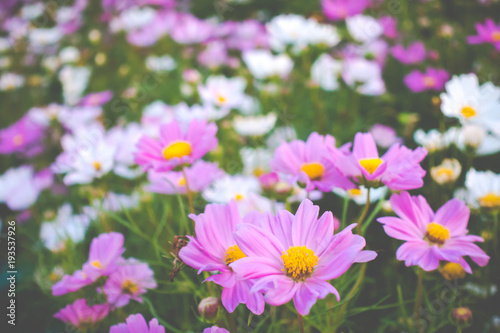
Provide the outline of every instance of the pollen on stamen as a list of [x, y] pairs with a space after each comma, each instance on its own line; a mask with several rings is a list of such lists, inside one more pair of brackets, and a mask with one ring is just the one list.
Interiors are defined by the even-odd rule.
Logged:
[[436, 244], [441, 245], [448, 239], [450, 238], [450, 234], [449, 230], [441, 225], [434, 222], [431, 222], [431, 223], [427, 225], [427, 231], [425, 236], [426, 240], [432, 244]]
[[235, 261], [240, 259], [246, 257], [246, 256], [237, 245], [235, 245], [233, 246], [228, 248], [224, 256], [224, 261], [226, 265], [228, 265]]
[[379, 158], [370, 158], [366, 159], [360, 159], [359, 162], [362, 167], [370, 174], [373, 174], [377, 169], [383, 162], [383, 160]]
[[284, 264], [284, 271], [286, 275], [292, 278], [297, 281], [303, 281], [312, 275], [315, 267], [318, 263], [318, 258], [313, 251], [305, 246], [291, 246], [287, 251], [282, 254], [281, 258]]
[[192, 148], [190, 143], [185, 141], [178, 141], [171, 143], [168, 147], [164, 148], [162, 153], [165, 159], [168, 160], [174, 158], [181, 158], [181, 157], [190, 155], [192, 151]]
[[477, 113], [475, 109], [473, 107], [469, 106], [466, 106], [462, 108], [461, 113], [465, 118], [469, 118], [474, 117]]

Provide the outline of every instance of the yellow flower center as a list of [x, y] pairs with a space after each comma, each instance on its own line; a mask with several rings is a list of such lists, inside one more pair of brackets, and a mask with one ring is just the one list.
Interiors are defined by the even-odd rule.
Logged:
[[441, 225], [434, 222], [431, 222], [431, 223], [427, 225], [427, 232], [425, 236], [425, 237], [428, 241], [429, 242], [433, 244], [439, 244], [439, 245], [443, 244], [446, 240], [450, 238], [450, 235], [449, 230]]
[[94, 260], [91, 262], [91, 266], [95, 267], [96, 268], [101, 269], [101, 265], [100, 261], [96, 260]]
[[292, 278], [297, 281], [304, 281], [309, 277], [310, 277], [314, 270], [314, 268], [318, 263], [318, 258], [313, 251], [305, 246], [291, 246], [281, 257], [284, 264], [284, 271], [286, 275]]
[[95, 160], [92, 164], [94, 168], [96, 171], [100, 171], [102, 167], [100, 162], [96, 161]]
[[18, 146], [22, 144], [24, 140], [23, 136], [20, 134], [18, 134], [13, 137], [13, 141], [14, 145]]
[[425, 86], [428, 87], [432, 87], [436, 84], [436, 80], [433, 77], [427, 76], [425, 77], [424, 77], [423, 81]]
[[224, 260], [227, 266], [233, 262], [242, 258], [246, 257], [246, 256], [240, 249], [237, 245], [235, 245], [233, 246], [228, 248], [224, 256]]
[[356, 188], [348, 190], [348, 193], [352, 196], [357, 196], [361, 195], [361, 190]]
[[243, 200], [245, 196], [241, 193], [236, 193], [235, 196], [235, 200], [238, 201], [239, 201]]
[[180, 158], [184, 156], [190, 155], [192, 151], [191, 145], [189, 142], [183, 141], [177, 141], [170, 144], [170, 145], [163, 149], [163, 155], [166, 160], [168, 160], [174, 158]]
[[491, 36], [493, 41], [496, 42], [500, 42], [500, 31], [494, 31]]
[[462, 115], [466, 118], [470, 118], [476, 115], [477, 113], [475, 109], [470, 106], [464, 106], [461, 111]]
[[465, 277], [466, 273], [461, 264], [449, 262], [440, 268], [440, 272], [443, 276], [444, 278], [448, 280], [461, 279]]
[[377, 169], [383, 162], [383, 160], [379, 158], [372, 158], [368, 159], [360, 159], [359, 162], [362, 167], [370, 174], [373, 174]]
[[306, 163], [302, 165], [301, 170], [302, 171], [304, 171], [311, 180], [320, 180], [323, 175], [325, 171], [324, 167], [321, 163], [317, 162], [312, 162], [310, 163]]
[[136, 293], [139, 289], [138, 285], [130, 280], [124, 280], [122, 284], [122, 289], [127, 293], [132, 294]]
[[49, 280], [52, 282], [57, 282], [59, 279], [59, 275], [55, 272], [51, 272], [51, 274], [49, 276]]
[[438, 177], [444, 177], [444, 176], [448, 177], [452, 177], [454, 173], [452, 169], [450, 168], [444, 167], [440, 167], [442, 168], [438, 168], [436, 173]]
[[496, 194], [492, 193], [490, 193], [484, 196], [479, 199], [479, 202], [482, 207], [489, 208], [500, 207], [500, 196]]
[[265, 172], [265, 170], [264, 169], [260, 167], [256, 167], [253, 171], [254, 176], [258, 177], [264, 174]]
[[217, 98], [217, 102], [220, 104], [225, 104], [227, 100], [224, 96], [220, 95], [218, 95]]
[[458, 307], [460, 308], [456, 308], [455, 311], [456, 315], [460, 316], [464, 316], [469, 315], [470, 311], [468, 308], [462, 307]]
[[183, 177], [181, 177], [178, 182], [178, 185], [181, 186], [185, 186], [186, 184], [186, 179]]

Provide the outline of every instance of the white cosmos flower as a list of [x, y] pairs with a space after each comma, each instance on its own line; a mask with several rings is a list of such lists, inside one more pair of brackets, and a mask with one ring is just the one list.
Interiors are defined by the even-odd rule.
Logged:
[[[77, 106], [73, 107], [65, 106], [61, 106], [57, 112], [57, 119], [65, 128], [69, 130], [74, 131], [82, 127], [92, 126], [102, 114], [102, 108], [99, 106]], [[55, 106], [52, 110], [56, 110]]]
[[141, 121], [145, 134], [157, 138], [159, 135], [159, 126], [162, 124], [168, 123], [175, 119], [175, 112], [173, 107], [164, 103], [163, 101], [158, 100], [146, 106], [143, 111]]
[[307, 42], [311, 45], [316, 45], [320, 46], [333, 47], [337, 45], [341, 41], [341, 37], [334, 26], [327, 24], [319, 24], [315, 19], [309, 18], [306, 27], [306, 34]]
[[174, 59], [169, 55], [164, 55], [160, 57], [154, 56], [148, 56], [146, 59], [146, 66], [149, 70], [154, 71], [170, 71], [176, 68], [176, 63]]
[[281, 127], [275, 128], [273, 132], [268, 138], [266, 142], [269, 148], [274, 151], [277, 148], [284, 142], [289, 142], [294, 140], [297, 139], [297, 134], [294, 128], [290, 126], [284, 126], [286, 127]]
[[275, 17], [268, 23], [266, 25], [266, 29], [269, 35], [270, 43], [272, 49], [278, 52], [282, 52], [285, 51], [286, 45], [295, 45], [294, 51], [300, 51], [305, 47], [306, 41], [306, 33], [307, 19], [302, 16], [294, 14], [284, 14]]
[[260, 136], [268, 133], [274, 128], [277, 118], [276, 114], [271, 112], [270, 114], [259, 116], [236, 116], [233, 121], [233, 127], [237, 133], [243, 136]]
[[[368, 190], [363, 186], [358, 187], [360, 188], [351, 189], [346, 191], [340, 188], [334, 188], [333, 191], [336, 194], [342, 197], [348, 195], [349, 199], [355, 201], [357, 205], [362, 205], [366, 204], [367, 194]], [[370, 202], [372, 203], [376, 202], [381, 199], [384, 198], [387, 192], [388, 188], [384, 186], [379, 188], [372, 188], [370, 191]]]
[[34, 29], [29, 32], [29, 38], [31, 45], [34, 49], [38, 49], [48, 45], [52, 45], [58, 43], [63, 36], [62, 31], [56, 27], [51, 28], [42, 28]]
[[217, 108], [211, 105], [200, 105], [196, 104], [189, 107], [186, 103], [181, 103], [173, 107], [175, 117], [186, 129], [189, 125], [193, 119], [204, 119], [208, 121], [217, 120], [222, 118], [226, 116], [231, 110], [227, 108]]
[[0, 76], [0, 91], [7, 91], [16, 89], [23, 86], [25, 81], [24, 77], [18, 74], [14, 73], [5, 73]]
[[53, 252], [64, 250], [66, 246], [66, 242], [70, 240], [74, 243], [79, 243], [84, 239], [86, 231], [90, 223], [90, 219], [86, 214], [74, 215], [70, 203], [66, 203], [59, 208], [57, 216], [54, 221], [44, 222], [42, 223], [40, 231], [40, 238], [46, 247]]
[[448, 139], [446, 138], [444, 134], [435, 129], [433, 129], [426, 133], [423, 129], [418, 129], [414, 134], [414, 138], [415, 142], [427, 149], [430, 153], [438, 150], [442, 150], [448, 147], [450, 143]]
[[382, 95], [386, 90], [384, 81], [382, 77], [382, 71], [378, 64], [374, 61], [370, 61], [362, 58], [353, 58], [345, 61], [343, 69], [342, 76], [346, 84], [356, 89], [360, 93], [366, 95]]
[[347, 28], [352, 37], [357, 41], [364, 43], [369, 42], [374, 40], [382, 35], [384, 30], [381, 24], [373, 17], [360, 14], [346, 18], [346, 22]]
[[32, 20], [38, 17], [44, 13], [45, 7], [43, 3], [41, 2], [36, 2], [36, 3], [25, 5], [21, 8], [21, 17], [27, 20]]
[[480, 126], [474, 125], [465, 125], [460, 128], [454, 127], [450, 128], [444, 135], [446, 142], [455, 144], [460, 150], [464, 151], [469, 148], [474, 150], [476, 155], [490, 155], [500, 151], [500, 137], [493, 134], [488, 133], [487, 130]]
[[227, 78], [224, 76], [221, 75], [217, 76], [210, 76], [207, 80], [205, 85], [199, 84], [198, 87], [198, 92], [204, 104], [212, 105], [217, 107], [231, 109], [240, 107], [244, 101], [245, 96], [244, 92], [246, 85], [246, 81], [240, 77]]
[[269, 50], [251, 50], [243, 52], [243, 60], [254, 77], [258, 79], [263, 79], [275, 76], [283, 78], [287, 77], [293, 68], [293, 62], [286, 54], [274, 55]]
[[33, 167], [25, 165], [20, 167], [8, 169], [3, 175], [0, 175], [0, 203], [4, 203], [12, 210], [23, 210], [31, 206], [37, 199], [41, 189], [35, 180]]
[[246, 175], [250, 175], [259, 176], [270, 171], [269, 163], [273, 156], [273, 153], [269, 150], [265, 148], [253, 148], [245, 147], [240, 150], [240, 154], [243, 162], [244, 168], [243, 173]]
[[338, 89], [339, 85], [338, 78], [341, 72], [342, 68], [342, 61], [334, 59], [329, 55], [325, 53], [318, 57], [311, 67], [311, 79], [313, 84], [318, 85], [324, 90], [329, 91], [333, 91]]
[[94, 202], [95, 209], [113, 212], [117, 212], [122, 211], [126, 209], [130, 209], [137, 208], [140, 202], [140, 197], [138, 192], [135, 192], [129, 195], [111, 192], [108, 192], [103, 200], [96, 199]]
[[108, 139], [116, 148], [114, 159], [114, 166], [113, 170], [115, 174], [124, 178], [133, 179], [139, 176], [144, 172], [134, 163], [134, 153], [136, 150], [136, 144], [143, 135], [143, 131], [140, 125], [136, 123], [130, 123], [125, 127], [120, 127], [118, 126], [111, 129], [108, 134]]
[[455, 159], [444, 159], [442, 163], [438, 166], [432, 167], [430, 171], [432, 179], [437, 183], [441, 185], [445, 184], [449, 184], [455, 182], [460, 175], [461, 171], [461, 165], [459, 161]]
[[446, 91], [440, 95], [442, 101], [441, 108], [444, 115], [451, 117], [458, 118], [462, 124], [476, 124], [492, 131], [498, 135], [500, 132], [500, 89], [490, 82], [488, 82], [480, 86], [476, 75], [473, 73], [469, 74], [463, 74], [459, 76], [455, 76], [445, 84]]
[[80, 54], [79, 50], [75, 47], [71, 46], [70, 46], [63, 48], [59, 53], [59, 59], [61, 63], [73, 63], [77, 62], [80, 58]]
[[63, 90], [63, 95], [65, 103], [69, 105], [75, 105], [80, 99], [83, 92], [87, 87], [91, 72], [88, 67], [74, 67], [69, 65], [65, 65], [59, 73], [59, 80], [61, 81]]
[[467, 203], [476, 208], [496, 209], [500, 208], [500, 174], [496, 174], [491, 171], [477, 171], [474, 169], [467, 171], [465, 183], [466, 190], [465, 197]]

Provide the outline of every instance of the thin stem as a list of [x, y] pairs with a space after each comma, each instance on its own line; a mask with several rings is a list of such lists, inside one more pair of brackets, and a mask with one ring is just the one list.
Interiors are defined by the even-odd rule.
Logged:
[[188, 200], [190, 211], [190, 213], [194, 214], [195, 212], [193, 200], [193, 193], [190, 189], [185, 168], [185, 167], [182, 168], [183, 176], [185, 181], [186, 187], [186, 193]]
[[226, 312], [226, 318], [227, 318], [230, 330], [228, 330], [232, 333], [237, 333], [237, 327], [236, 322], [232, 313]]
[[[366, 263], [361, 264], [361, 265], [358, 277], [354, 285], [346, 297], [346, 300], [342, 305], [339, 312], [336, 317], [336, 321], [340, 323], [347, 309], [347, 307], [351, 298], [354, 297], [360, 288], [364, 279], [365, 274], [366, 270]], [[334, 331], [339, 327], [337, 326], [335, 330]]]
[[301, 316], [298, 312], [298, 316], [299, 328], [300, 333], [304, 333], [304, 326], [303, 319], [302, 314]]
[[348, 193], [347, 192], [344, 198], [343, 208], [341, 220], [341, 229], [344, 229], [346, 226], [347, 215], [349, 206], [349, 201], [350, 201]]
[[419, 331], [422, 331], [422, 328], [420, 326], [420, 312], [422, 303], [423, 293], [423, 278], [424, 270], [419, 267], [418, 280], [417, 292], [416, 297], [414, 312], [415, 314], [415, 320], [417, 323]]
[[363, 211], [358, 221], [357, 225], [357, 229], [356, 229], [358, 234], [362, 234], [362, 224], [368, 212], [370, 205], [370, 188], [367, 189], [367, 194], [365, 206]]

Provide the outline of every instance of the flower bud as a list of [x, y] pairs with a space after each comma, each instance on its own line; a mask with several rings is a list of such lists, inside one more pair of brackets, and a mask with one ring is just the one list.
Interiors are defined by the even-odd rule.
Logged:
[[200, 315], [209, 320], [214, 319], [216, 318], [219, 306], [219, 302], [218, 298], [214, 297], [207, 297], [202, 300], [199, 304], [198, 309]]
[[458, 307], [453, 309], [452, 314], [453, 317], [458, 323], [463, 324], [470, 322], [472, 318], [472, 313], [470, 309], [466, 307]]
[[448, 280], [463, 279], [466, 275], [466, 273], [464, 269], [460, 264], [456, 263], [448, 262], [439, 268], [439, 270], [443, 277]]

